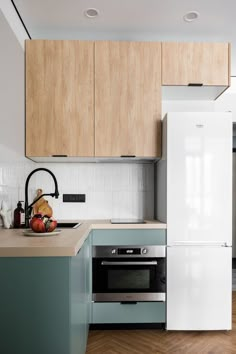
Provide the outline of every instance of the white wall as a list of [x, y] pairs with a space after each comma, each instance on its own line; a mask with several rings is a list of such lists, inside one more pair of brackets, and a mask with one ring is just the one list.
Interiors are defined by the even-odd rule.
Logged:
[[232, 113], [233, 118], [233, 122], [236, 122], [236, 77], [232, 77], [231, 80], [231, 87], [224, 92], [215, 102], [215, 111], [231, 111]]
[[191, 100], [181, 101], [183, 100], [169, 101], [165, 100], [167, 101], [162, 101], [162, 117], [164, 117], [167, 112], [203, 112], [214, 111], [215, 104], [214, 101], [202, 101], [194, 100], [196, 101]]
[[0, 10], [0, 45], [1, 49], [0, 62], [0, 129], [0, 157], [1, 161], [9, 161], [9, 157], [14, 160], [23, 160], [24, 152], [24, 52], [15, 37], [4, 17]]
[[12, 209], [16, 207], [16, 203], [18, 199], [24, 199], [23, 183], [27, 175], [34, 165], [28, 159], [24, 158], [24, 54], [23, 50], [0, 10], [0, 46], [1, 50], [0, 59], [0, 208], [3, 199], [8, 205]]
[[[215, 103], [215, 111], [230, 111], [232, 112], [233, 122], [235, 122], [236, 124], [236, 77], [232, 77], [234, 78], [231, 78], [231, 87], [221, 96], [219, 98]], [[232, 246], [233, 244], [232, 250], [232, 254], [235, 259], [236, 257], [236, 153], [234, 153], [233, 156], [233, 197], [232, 195], [233, 201], [233, 225]]]
[[29, 37], [23, 25], [22, 24], [20, 19], [11, 1], [7, 0], [1, 0], [0, 4], [1, 18], [3, 14], [4, 15], [8, 23], [13, 32], [15, 37], [22, 48], [23, 50], [24, 48], [24, 43], [25, 39], [29, 39]]

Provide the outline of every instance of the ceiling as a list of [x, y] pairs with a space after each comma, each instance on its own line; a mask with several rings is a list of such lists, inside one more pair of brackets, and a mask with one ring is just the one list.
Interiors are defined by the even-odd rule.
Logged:
[[[236, 41], [236, 23], [235, 19], [236, 9], [236, 0], [230, 0], [153, 0], [35, 0], [13, 0], [32, 39], [99, 39], [160, 41], [226, 41], [232, 43], [232, 64], [231, 75], [236, 77]], [[192, 22], [184, 22], [183, 17], [188, 11], [197, 11], [200, 15], [196, 21]], [[83, 14], [86, 8], [95, 8], [99, 10], [99, 16], [96, 18], [88, 18]]]

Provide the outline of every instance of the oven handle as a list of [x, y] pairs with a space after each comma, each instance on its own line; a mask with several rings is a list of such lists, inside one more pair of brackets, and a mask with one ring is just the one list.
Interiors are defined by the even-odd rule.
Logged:
[[140, 262], [136, 261], [130, 262], [126, 261], [118, 262], [103, 261], [102, 260], [101, 265], [157, 265], [157, 261], [152, 261], [144, 262], [146, 261], [141, 262], [140, 260]]

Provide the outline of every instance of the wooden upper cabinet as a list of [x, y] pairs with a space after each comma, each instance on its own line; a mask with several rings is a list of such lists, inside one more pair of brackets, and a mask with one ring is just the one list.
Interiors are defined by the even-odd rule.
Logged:
[[228, 86], [230, 83], [230, 44], [226, 43], [199, 43], [195, 42], [187, 43], [179, 43], [174, 42], [170, 43], [162, 43], [162, 85], [178, 85], [199, 84], [214, 86]]
[[116, 157], [125, 155], [141, 157], [155, 157], [161, 155], [161, 44], [149, 42], [124, 42], [103, 41], [99, 42], [95, 42], [95, 156], [99, 157], [103, 157], [107, 156]]
[[30, 41], [26, 41], [26, 156], [48, 156], [57, 155], [80, 156], [94, 156], [94, 42], [85, 41], [41, 40], [34, 40]]

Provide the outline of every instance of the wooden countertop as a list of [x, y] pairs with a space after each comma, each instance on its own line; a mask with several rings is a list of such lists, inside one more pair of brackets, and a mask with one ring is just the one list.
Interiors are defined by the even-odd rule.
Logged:
[[59, 235], [44, 237], [45, 236], [33, 237], [23, 236], [23, 229], [0, 229], [0, 257], [52, 257], [75, 256], [78, 252], [91, 230], [96, 229], [166, 229], [167, 225], [154, 220], [152, 221], [148, 221], [144, 224], [111, 224], [109, 220], [87, 220], [81, 221], [81, 225], [76, 229], [62, 229]]

